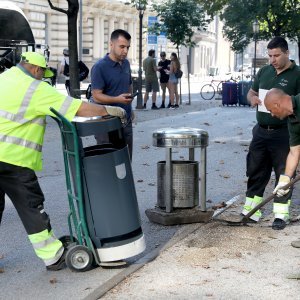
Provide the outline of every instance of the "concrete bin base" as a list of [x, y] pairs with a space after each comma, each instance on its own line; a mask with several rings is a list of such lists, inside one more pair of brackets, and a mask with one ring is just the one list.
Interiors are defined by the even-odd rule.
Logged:
[[212, 217], [214, 212], [213, 210], [201, 211], [199, 207], [197, 207], [190, 209], [175, 209], [170, 213], [164, 212], [166, 211], [157, 207], [153, 209], [147, 209], [145, 212], [146, 215], [151, 222], [157, 223], [163, 225], [174, 225], [194, 223], [206, 223], [210, 221]]

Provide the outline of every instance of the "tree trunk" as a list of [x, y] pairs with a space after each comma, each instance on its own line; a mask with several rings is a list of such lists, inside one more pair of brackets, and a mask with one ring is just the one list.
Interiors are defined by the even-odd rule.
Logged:
[[79, 5], [78, 0], [69, 0], [68, 3], [69, 4], [68, 11], [68, 43], [69, 51], [70, 83], [70, 93], [72, 97], [80, 98], [80, 83], [79, 79], [78, 58], [77, 33], [77, 18], [79, 9]]
[[298, 52], [298, 66], [300, 63], [300, 37], [297, 38]]
[[70, 90], [70, 95], [73, 97], [80, 98], [80, 83], [79, 79], [78, 58], [77, 34], [77, 19], [79, 8], [79, 4], [78, 0], [66, 0], [68, 3], [68, 8], [67, 10], [57, 7], [52, 4], [51, 0], [48, 0], [49, 6], [50, 4], [51, 9], [58, 11], [67, 15], [68, 21], [68, 40], [69, 56]]

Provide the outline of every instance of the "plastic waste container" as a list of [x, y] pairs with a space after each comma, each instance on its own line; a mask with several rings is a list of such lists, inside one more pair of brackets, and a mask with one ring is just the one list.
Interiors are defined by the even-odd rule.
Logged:
[[250, 106], [247, 99], [247, 94], [252, 84], [252, 82], [250, 81], [239, 81], [238, 84], [238, 102], [239, 106], [243, 105], [244, 106]]
[[[88, 247], [93, 254], [97, 264], [116, 261], [137, 255], [145, 250], [145, 241], [141, 226], [139, 211], [129, 155], [128, 148], [125, 142], [122, 125], [119, 119], [115, 117], [105, 118], [97, 117], [89, 118], [75, 117], [72, 123], [67, 124], [67, 120], [58, 115], [61, 119], [60, 125], [62, 136], [68, 193], [72, 193], [73, 201], [69, 201], [72, 218], [76, 215], [73, 225], [77, 239], [81, 245], [89, 244], [88, 240], [92, 240], [92, 246]], [[95, 143], [94, 134], [107, 134], [108, 142], [101, 145], [85, 145], [87, 140]], [[85, 229], [80, 225], [86, 223], [88, 235], [82, 233]], [[75, 210], [78, 203], [83, 205], [82, 211]], [[66, 261], [68, 266], [68, 256], [67, 252]], [[80, 198], [80, 190], [82, 195]]]

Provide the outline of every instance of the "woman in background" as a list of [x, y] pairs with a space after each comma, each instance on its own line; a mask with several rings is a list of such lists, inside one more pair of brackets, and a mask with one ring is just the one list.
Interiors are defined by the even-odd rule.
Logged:
[[[171, 109], [179, 108], [179, 104], [178, 85], [178, 79], [175, 75], [175, 72], [176, 74], [177, 70], [180, 70], [180, 63], [178, 59], [177, 54], [173, 52], [170, 57], [171, 62], [170, 66], [169, 75], [169, 84], [170, 102], [171, 104], [170, 109]], [[174, 106], [174, 101], [176, 98], [176, 102]]]

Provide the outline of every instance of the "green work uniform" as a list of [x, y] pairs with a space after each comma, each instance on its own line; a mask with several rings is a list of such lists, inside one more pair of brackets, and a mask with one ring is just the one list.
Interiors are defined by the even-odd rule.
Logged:
[[294, 114], [288, 117], [288, 126], [290, 138], [290, 146], [296, 146], [300, 145], [300, 95], [296, 95], [298, 96], [292, 96], [293, 109], [294, 113]]
[[[273, 170], [276, 176], [276, 185], [279, 177], [285, 170], [285, 163], [289, 150], [289, 135], [287, 125], [287, 119], [281, 120], [266, 112], [259, 111], [257, 106], [256, 118], [258, 123], [253, 127], [253, 136], [247, 156], [247, 174], [248, 178], [247, 185], [246, 200], [242, 214], [246, 215], [247, 213], [262, 201], [265, 188], [269, 181]], [[293, 60], [289, 68], [278, 74], [275, 68], [271, 65], [265, 66], [259, 70], [252, 86], [252, 90], [259, 93], [259, 89], [269, 90], [273, 88], [281, 89], [287, 94], [292, 95], [296, 95], [300, 93], [300, 69]], [[288, 198], [276, 197], [273, 204], [274, 217], [285, 220], [289, 220], [289, 201], [290, 193]], [[261, 212], [259, 210], [250, 218], [257, 222], [261, 216]]]
[[[252, 89], [257, 92], [261, 89], [269, 90], [273, 88], [277, 88], [284, 91], [287, 95], [296, 95], [300, 93], [300, 67], [296, 65], [294, 61], [291, 61], [292, 63], [290, 67], [284, 71], [277, 75], [276, 69], [271, 65], [265, 66], [259, 70], [255, 79], [252, 86]], [[285, 124], [288, 120], [281, 120], [275, 117], [272, 117], [271, 114], [263, 112], [257, 110], [256, 116], [257, 122], [261, 125], [278, 125]]]

